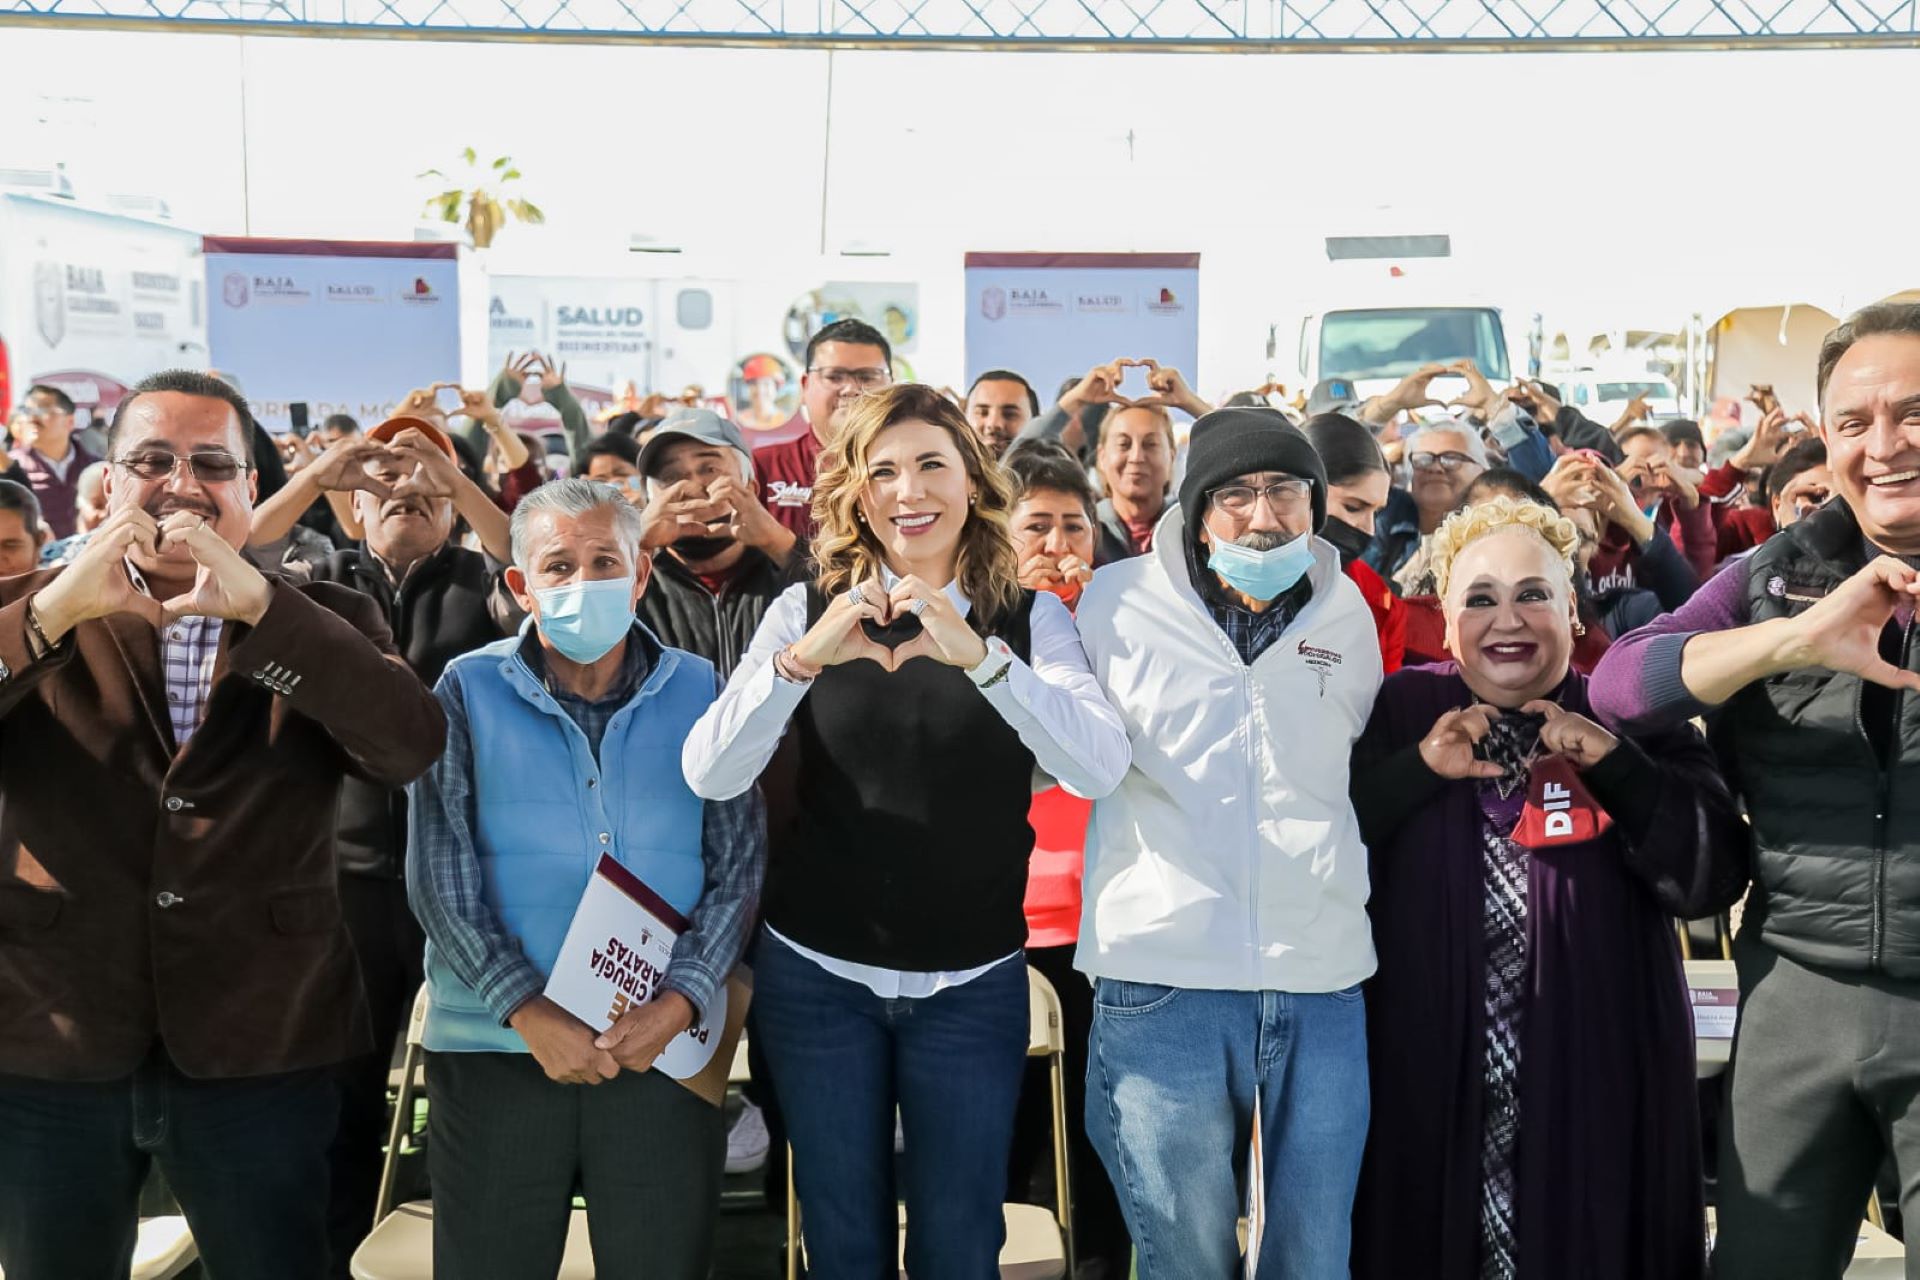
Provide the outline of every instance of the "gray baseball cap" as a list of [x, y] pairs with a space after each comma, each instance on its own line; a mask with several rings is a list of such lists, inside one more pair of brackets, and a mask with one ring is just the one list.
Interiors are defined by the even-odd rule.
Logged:
[[734, 449], [741, 455], [748, 480], [754, 476], [751, 450], [737, 425], [709, 409], [682, 407], [662, 421], [640, 452], [638, 466], [643, 477], [652, 478], [661, 453], [669, 445], [681, 440], [691, 439], [711, 445]]
[[1359, 407], [1362, 402], [1355, 389], [1351, 380], [1346, 378], [1327, 378], [1320, 381], [1313, 387], [1308, 397], [1307, 414], [1312, 417], [1329, 411], [1350, 414]]

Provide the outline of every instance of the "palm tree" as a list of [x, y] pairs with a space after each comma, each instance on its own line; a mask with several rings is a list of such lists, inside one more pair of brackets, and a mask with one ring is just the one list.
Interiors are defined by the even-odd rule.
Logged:
[[498, 157], [484, 167], [475, 149], [467, 146], [461, 154], [465, 169], [457, 181], [438, 169], [431, 169], [418, 176], [454, 184], [427, 200], [424, 215], [449, 223], [464, 225], [474, 248], [486, 249], [509, 220], [535, 225], [545, 223], [544, 213], [533, 203], [510, 193], [509, 184], [518, 182], [523, 177], [508, 155]]

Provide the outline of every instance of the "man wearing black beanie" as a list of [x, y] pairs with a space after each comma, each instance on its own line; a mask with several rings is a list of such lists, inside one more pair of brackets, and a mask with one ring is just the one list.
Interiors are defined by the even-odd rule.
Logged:
[[1326, 518], [1327, 485], [1322, 462], [1304, 435], [1272, 410], [1233, 407], [1206, 414], [1193, 427], [1186, 476], [1146, 555], [1102, 568], [1084, 594], [1077, 617], [1094, 674], [1129, 728], [1134, 765], [1116, 792], [1095, 803], [1087, 847], [1084, 921], [1076, 964], [1096, 979], [1087, 1127], [1122, 1199], [1143, 1280], [1238, 1271], [1239, 1176], [1257, 1111], [1266, 1194], [1258, 1266], [1279, 1276], [1346, 1277], [1349, 1221], [1369, 1111], [1362, 981], [1373, 973], [1366, 853], [1347, 794], [1348, 759], [1382, 679], [1372, 617], [1331, 545], [1315, 536]]

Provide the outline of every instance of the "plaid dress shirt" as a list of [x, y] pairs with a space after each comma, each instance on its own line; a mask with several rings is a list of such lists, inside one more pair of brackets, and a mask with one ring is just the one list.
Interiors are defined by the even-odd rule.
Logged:
[[[440, 761], [411, 786], [406, 876], [412, 905], [430, 939], [455, 976], [474, 991], [503, 1026], [514, 1010], [544, 989], [546, 978], [533, 966], [483, 897], [484, 876], [475, 847], [471, 732], [456, 667], [443, 676], [436, 691], [448, 719], [447, 747]], [[703, 801], [702, 855], [704, 870], [702, 894], [690, 917], [690, 928], [678, 938], [662, 986], [680, 992], [702, 1013], [741, 957], [756, 917], [765, 867], [765, 811], [757, 788], [731, 801]], [[595, 702], [568, 695], [548, 681], [548, 690], [588, 737], [597, 757], [607, 724], [644, 683], [660, 650], [650, 636], [638, 626], [630, 632], [622, 673], [605, 697]], [[518, 652], [536, 677], [547, 680], [537, 630], [529, 629]]]
[[[224, 625], [220, 618], [191, 616], [178, 619], [161, 630], [161, 654], [170, 720], [176, 751], [184, 748], [204, 720], [210, 698], [213, 676]], [[132, 584], [143, 594], [152, 596], [148, 585], [130, 559], [125, 566]]]

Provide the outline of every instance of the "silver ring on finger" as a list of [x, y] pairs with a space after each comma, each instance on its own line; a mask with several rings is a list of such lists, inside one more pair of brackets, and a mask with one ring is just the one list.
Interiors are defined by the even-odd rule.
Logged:
[[924, 599], [918, 599], [913, 602], [908, 611], [916, 617], [922, 616], [928, 607], [930, 602]]
[[853, 606], [858, 607], [864, 604], [864, 598], [860, 586], [856, 584], [849, 589], [847, 593], [847, 599]]

